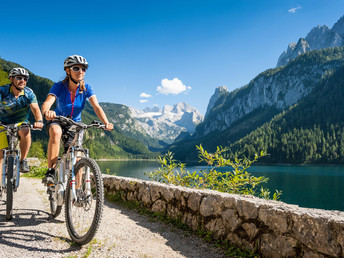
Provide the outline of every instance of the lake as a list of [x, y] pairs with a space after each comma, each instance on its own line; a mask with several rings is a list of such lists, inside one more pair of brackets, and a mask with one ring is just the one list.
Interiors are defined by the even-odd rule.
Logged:
[[[263, 184], [264, 187], [269, 188], [272, 193], [277, 189], [282, 191], [281, 201], [291, 204], [296, 204], [301, 207], [318, 208], [329, 210], [337, 210], [344, 211], [344, 166], [299, 166], [277, 165], [271, 165], [267, 166], [252, 166], [248, 171], [256, 176], [264, 176], [269, 178], [268, 184]], [[110, 174], [115, 173], [119, 176], [131, 177], [140, 179], [149, 180], [145, 173], [158, 168], [159, 164], [153, 161], [134, 161], [97, 161], [103, 173], [108, 169]], [[206, 169], [206, 166], [191, 166], [186, 169], [192, 171]]]

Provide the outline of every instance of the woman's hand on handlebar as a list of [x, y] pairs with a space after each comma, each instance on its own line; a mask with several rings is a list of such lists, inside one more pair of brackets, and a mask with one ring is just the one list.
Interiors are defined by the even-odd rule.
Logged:
[[50, 111], [46, 111], [44, 114], [46, 119], [49, 120], [54, 120], [52, 119], [56, 118], [56, 114], [55, 111], [49, 110]]

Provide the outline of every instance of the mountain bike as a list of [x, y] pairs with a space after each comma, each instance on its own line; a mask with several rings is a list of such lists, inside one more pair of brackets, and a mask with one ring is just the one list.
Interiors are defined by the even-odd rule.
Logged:
[[50, 208], [52, 218], [56, 218], [61, 213], [62, 205], [65, 204], [65, 216], [68, 232], [73, 241], [78, 244], [86, 244], [92, 240], [99, 227], [103, 210], [104, 194], [101, 172], [97, 163], [89, 157], [89, 151], [81, 146], [78, 139], [84, 130], [92, 127], [105, 129], [105, 125], [95, 121], [88, 125], [80, 122], [75, 122], [69, 118], [61, 116], [57, 116], [53, 121], [60, 124], [62, 128], [68, 128], [67, 130], [63, 130], [62, 139], [64, 143], [65, 149], [62, 156], [58, 158], [55, 170], [55, 183], [47, 185], [47, 192], [49, 196]]
[[9, 124], [5, 125], [0, 123], [0, 132], [6, 132], [8, 139], [8, 148], [2, 150], [3, 152], [3, 158], [4, 162], [2, 172], [2, 180], [1, 185], [2, 191], [6, 196], [6, 219], [11, 220], [13, 216], [13, 193], [16, 192], [19, 186], [20, 176], [20, 150], [17, 149], [18, 145], [18, 130], [25, 128], [29, 128], [32, 130], [42, 130], [34, 128], [31, 124], [27, 123], [23, 123]]

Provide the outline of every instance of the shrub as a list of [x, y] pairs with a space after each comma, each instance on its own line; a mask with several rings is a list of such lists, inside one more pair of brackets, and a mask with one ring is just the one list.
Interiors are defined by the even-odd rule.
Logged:
[[[227, 151], [227, 148], [217, 147], [216, 153], [208, 153], [201, 145], [195, 147], [198, 149], [200, 162], [205, 162], [207, 165], [207, 169], [198, 171], [190, 172], [186, 170], [184, 163], [180, 163], [173, 159], [173, 153], [169, 152], [163, 156], [159, 156], [157, 160], [161, 167], [160, 168], [148, 173], [149, 178], [159, 182], [201, 189], [207, 189], [216, 190], [222, 192], [247, 195], [254, 195], [266, 199], [270, 199], [270, 190], [259, 186], [263, 183], [266, 183], [269, 179], [263, 176], [259, 177], [252, 176], [247, 170], [250, 166], [260, 158], [268, 155], [265, 152], [257, 153], [252, 161], [246, 158], [242, 159], [234, 158], [234, 160], [224, 158], [223, 153]], [[277, 191], [273, 194], [272, 199], [276, 200], [280, 199], [281, 191]], [[227, 168], [230, 170], [223, 172], [217, 171], [221, 167]]]

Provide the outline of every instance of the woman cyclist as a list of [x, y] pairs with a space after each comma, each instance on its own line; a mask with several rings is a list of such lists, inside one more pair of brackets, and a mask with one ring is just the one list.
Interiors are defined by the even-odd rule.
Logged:
[[[84, 108], [87, 99], [88, 99], [98, 117], [105, 125], [105, 129], [109, 130], [113, 130], [113, 124], [109, 122], [103, 110], [100, 106], [92, 87], [84, 81], [85, 72], [88, 68], [88, 63], [86, 59], [78, 55], [73, 55], [66, 58], [64, 62], [64, 69], [66, 73], [66, 78], [62, 81], [55, 83], [52, 87], [45, 101], [42, 106], [42, 113], [48, 121], [46, 128], [49, 135], [48, 151], [47, 155], [48, 161], [48, 169], [42, 181], [45, 184], [54, 183], [55, 167], [59, 152], [62, 134], [65, 129], [58, 123], [52, 120], [57, 116], [69, 116], [76, 122], [81, 122], [81, 113]], [[57, 102], [56, 110], [49, 110], [56, 100]], [[78, 138], [78, 142], [81, 147], [82, 139], [82, 134], [79, 140]]]

